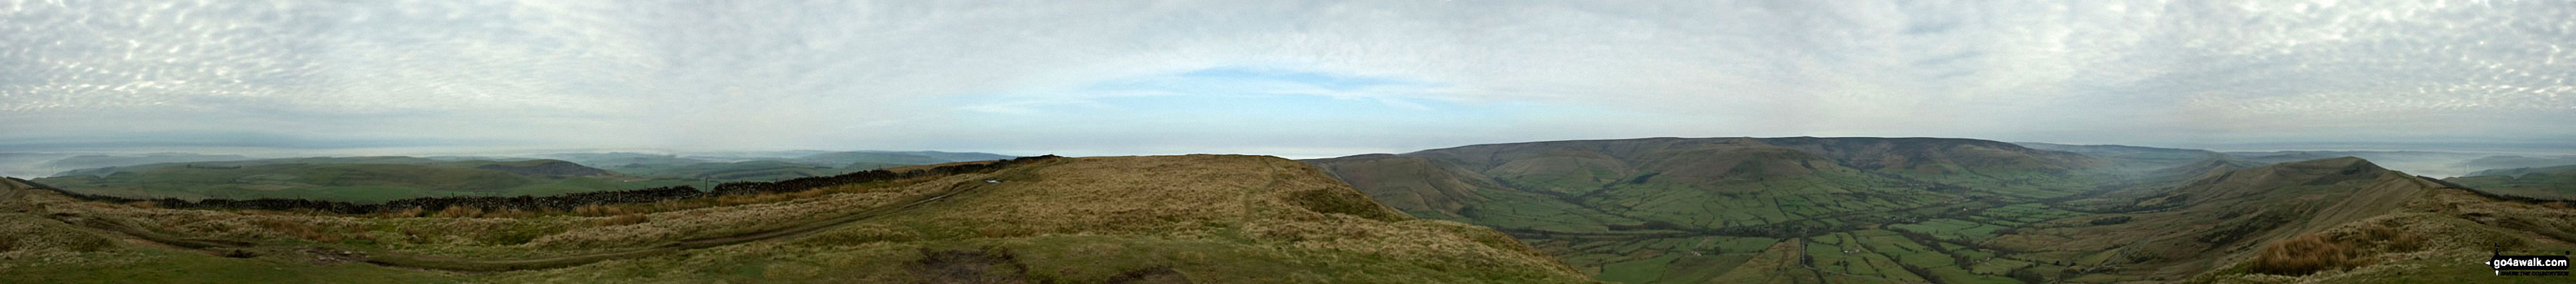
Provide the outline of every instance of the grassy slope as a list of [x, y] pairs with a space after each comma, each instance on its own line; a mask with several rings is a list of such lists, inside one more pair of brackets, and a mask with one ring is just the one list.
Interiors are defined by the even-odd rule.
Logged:
[[[2031, 150], [1999, 142], [1958, 139], [1735, 138], [1701, 139], [1663, 138], [1480, 145], [1395, 155], [1368, 155], [1310, 161], [1379, 199], [1418, 216], [1454, 220], [1500, 228], [1557, 255], [1606, 281], [1684, 283], [1707, 281], [1748, 262], [1777, 244], [1798, 242], [1789, 237], [1864, 229], [1885, 224], [1944, 224], [1961, 226], [1937, 233], [1979, 232], [1954, 238], [1988, 237], [1993, 230], [2072, 213], [2042, 208], [2017, 211], [1988, 209], [2077, 194], [2091, 188], [2078, 170], [2101, 162], [2072, 154]], [[1922, 279], [1921, 274], [1954, 274], [1951, 282], [1997, 280], [1958, 268], [1917, 274], [1890, 263], [1855, 275], [1896, 279]], [[1905, 244], [1885, 243], [1889, 248], [1934, 246], [1939, 240], [1879, 237], [1872, 241], [1903, 240]], [[1914, 259], [1948, 258], [1926, 248]], [[1934, 216], [1954, 216], [1966, 219], [1926, 220]]]
[[[1414, 219], [1380, 205], [1302, 163], [1271, 157], [1195, 155], [1191, 156], [1079, 158], [977, 174], [856, 186], [715, 207], [642, 213], [642, 224], [602, 223], [607, 217], [453, 218], [332, 217], [157, 209], [69, 201], [49, 194], [28, 194], [32, 210], [144, 224], [168, 234], [265, 244], [261, 248], [319, 247], [457, 257], [540, 257], [659, 245], [679, 239], [728, 236], [805, 220], [826, 219], [889, 205], [894, 200], [961, 187], [975, 190], [806, 235], [669, 254], [614, 260], [561, 269], [468, 274], [382, 268], [358, 263], [312, 265], [313, 255], [276, 250], [246, 259], [217, 258], [193, 253], [156, 253], [157, 248], [122, 243], [83, 251], [47, 250], [64, 258], [105, 260], [126, 266], [0, 260], [25, 272], [0, 275], [0, 282], [123, 281], [86, 270], [107, 269], [114, 273], [155, 273], [153, 267], [200, 266], [199, 261], [231, 262], [240, 271], [333, 269], [341, 273], [207, 275], [208, 282], [305, 282], [373, 281], [382, 276], [438, 282], [700, 283], [717, 282], [811, 283], [966, 283], [972, 280], [1091, 283], [1130, 280], [1160, 283], [1178, 278], [1197, 283], [1581, 283], [1589, 279], [1531, 248], [1491, 230], [1455, 222]], [[104, 235], [90, 230], [54, 226], [27, 230], [49, 234]]]
[[[2142, 211], [2103, 215], [2090, 215], [2043, 221], [1979, 244], [2017, 253], [2002, 257], [2051, 268], [2029, 271], [2043, 279], [2083, 282], [2151, 281], [2288, 282], [2304, 278], [2251, 271], [2249, 264], [2267, 262], [2264, 255], [2293, 239], [2317, 238], [2355, 249], [2352, 255], [2296, 249], [2282, 250], [2283, 256], [2312, 257], [2338, 256], [2363, 263], [2405, 264], [2364, 266], [2352, 271], [2384, 275], [2414, 275], [2415, 279], [2458, 279], [2469, 275], [2457, 274], [2480, 266], [2473, 262], [2439, 263], [2422, 260], [2484, 253], [2487, 245], [2502, 244], [2507, 249], [2555, 250], [2567, 247], [2565, 233], [2576, 226], [2565, 219], [2576, 214], [2561, 205], [2543, 206], [2491, 200], [2406, 174], [2383, 169], [2361, 159], [2350, 157], [2274, 164], [2269, 166], [2211, 173], [2153, 195], [2135, 199]], [[2303, 279], [2335, 279], [2327, 282], [2351, 282], [2362, 278], [2345, 278], [2345, 265]], [[2114, 217], [2125, 221], [2105, 224], [2090, 222]]]
[[[2564, 277], [2499, 277], [2482, 262], [2497, 250], [2517, 254], [2556, 254], [2576, 249], [2576, 210], [2563, 203], [2535, 204], [2494, 200], [2464, 190], [2443, 188], [2428, 181], [2416, 179], [2392, 185], [2419, 189], [2394, 210], [2358, 220], [2300, 228], [2300, 236], [2320, 240], [2332, 248], [2266, 245], [2258, 252], [2226, 257], [2228, 264], [2185, 280], [2200, 283], [2561, 283]], [[2311, 274], [2293, 273], [2262, 273], [2256, 268], [2271, 259], [2342, 258], [2345, 264], [2328, 266]], [[2263, 254], [2279, 254], [2293, 257], [2268, 259]]]
[[83, 229], [42, 217], [28, 199], [25, 185], [9, 180], [0, 180], [0, 273], [0, 282], [17, 283], [187, 283], [326, 282], [330, 279], [365, 279], [369, 282], [402, 283], [426, 283], [453, 282], [452, 276], [431, 272], [359, 265], [319, 265], [309, 262], [256, 259], [228, 258], [197, 252], [130, 242], [109, 234]]
[[[1795, 138], [1791, 139], [1650, 139], [1481, 145], [1394, 155], [1369, 155], [1311, 161], [1377, 198], [1415, 215], [1497, 227], [1562, 258], [1602, 280], [1636, 283], [1722, 283], [1913, 282], [1972, 283], [2161, 281], [2289, 277], [2246, 272], [2245, 263], [2282, 240], [2324, 232], [2351, 232], [2365, 222], [2396, 222], [2393, 226], [2492, 237], [2503, 231], [2545, 237], [2560, 221], [2527, 218], [2562, 213], [2546, 210], [2508, 214], [2517, 218], [2444, 216], [2469, 226], [2406, 225], [2444, 215], [2391, 217], [2448, 193], [2429, 182], [2352, 158], [2289, 162], [2266, 167], [2194, 150], [2110, 148], [2084, 150], [2112, 156], [2097, 160], [2016, 151], [1983, 143], [1932, 140]], [[2411, 252], [2428, 256], [2464, 253], [2455, 242], [2431, 242], [2433, 248]], [[2450, 263], [2427, 271], [2467, 271]], [[2557, 247], [2551, 239], [2532, 242], [2534, 248]], [[2374, 266], [2355, 271], [2381, 271], [2403, 266]], [[2474, 206], [2515, 206], [2478, 200]]]

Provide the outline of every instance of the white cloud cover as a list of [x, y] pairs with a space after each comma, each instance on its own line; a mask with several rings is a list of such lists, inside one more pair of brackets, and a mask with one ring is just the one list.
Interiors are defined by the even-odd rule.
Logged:
[[[1092, 154], [1242, 153], [1323, 156], [1513, 141], [1671, 136], [1940, 136], [2022, 141], [2172, 145], [2316, 143], [2494, 143], [2575, 148], [2576, 118], [2576, 3], [2561, 1], [2033, 1], [1765, 1], [1723, 2], [1537, 1], [715, 1], [422, 1], [23, 1], [0, 1], [0, 150], [189, 146], [276, 147], [506, 147], [719, 149], [931, 149]], [[1277, 94], [1381, 102], [1381, 113], [1417, 113], [1459, 108], [1510, 109], [1497, 114], [1450, 117], [1362, 116], [1416, 121], [1197, 115], [1189, 125], [1118, 122], [1119, 98], [1208, 96], [1100, 87], [1117, 82], [1232, 83]], [[1171, 78], [1208, 70], [1286, 70], [1278, 74], [1325, 74], [1317, 78]], [[1350, 112], [1318, 102], [1241, 111], [1272, 116]], [[1335, 88], [1343, 78], [1410, 82], [1393, 88]], [[1108, 124], [1058, 127], [981, 117]]]

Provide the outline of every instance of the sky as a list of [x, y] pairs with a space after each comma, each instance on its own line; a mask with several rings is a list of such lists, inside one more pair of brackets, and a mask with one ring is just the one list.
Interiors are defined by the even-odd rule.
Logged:
[[2576, 1], [1083, 1], [30, 1], [0, 0], [0, 152], [214, 149], [331, 152], [461, 152], [539, 149], [756, 150], [941, 150], [1033, 155], [1263, 154], [1303, 158], [1400, 152], [1483, 143], [1656, 137], [1823, 136], [1942, 137], [2243, 150], [2327, 149], [2576, 152]]

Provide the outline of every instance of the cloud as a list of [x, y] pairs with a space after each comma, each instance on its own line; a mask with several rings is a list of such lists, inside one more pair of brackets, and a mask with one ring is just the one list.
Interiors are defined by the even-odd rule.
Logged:
[[[1090, 145], [1098, 153], [1157, 153], [1310, 147], [1318, 152], [1554, 139], [1672, 136], [1946, 136], [2005, 140], [2143, 144], [2449, 141], [2469, 136], [2505, 141], [2548, 141], [2576, 131], [2576, 67], [2576, 7], [2546, 2], [2290, 2], [2108, 1], [2102, 2], [1762, 1], [1695, 2], [1415, 1], [1042, 1], [987, 3], [932, 1], [835, 2], [423, 1], [393, 3], [126, 1], [0, 4], [0, 121], [0, 131], [20, 141], [181, 140], [209, 133], [287, 137], [297, 141], [479, 141], [493, 146], [717, 149], [736, 148], [1023, 149], [1042, 153], [1052, 145]], [[1143, 128], [1173, 125], [1113, 122], [1119, 111], [1196, 96], [1291, 104], [1195, 115], [1192, 133]], [[993, 134], [1023, 125], [979, 117], [1108, 123], [1045, 137]], [[1418, 120], [1392, 124], [1342, 120], [1283, 120], [1249, 115], [1324, 114]], [[1267, 97], [1284, 94], [1375, 103], [1367, 107]], [[1462, 117], [1421, 117], [1397, 113], [1460, 113], [1456, 108], [1492, 108]], [[62, 144], [0, 142], [0, 148], [44, 149]], [[1260, 137], [1279, 141], [1206, 140], [1207, 136]]]

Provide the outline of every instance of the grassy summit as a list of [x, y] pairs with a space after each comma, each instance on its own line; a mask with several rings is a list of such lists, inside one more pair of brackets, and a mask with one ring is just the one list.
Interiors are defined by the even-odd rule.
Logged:
[[1194, 155], [1190, 156], [1063, 158], [979, 172], [842, 185], [789, 192], [619, 205], [560, 212], [463, 212], [444, 210], [365, 215], [160, 209], [73, 200], [11, 181], [0, 201], [0, 218], [10, 219], [0, 255], [0, 282], [467, 282], [670, 283], [749, 282], [890, 283], [1578, 283], [1590, 280], [1536, 250], [1492, 230], [1454, 222], [1414, 219], [1384, 207], [1304, 164], [1272, 157]]

